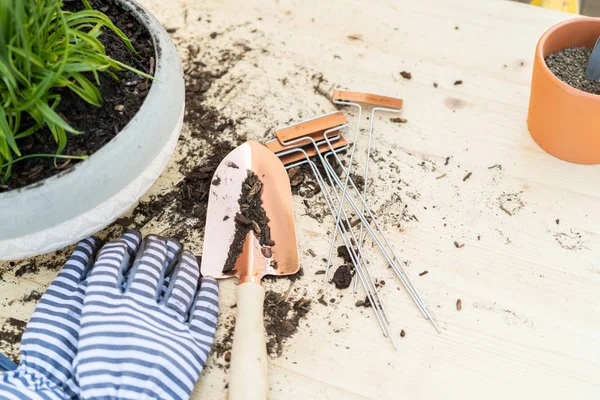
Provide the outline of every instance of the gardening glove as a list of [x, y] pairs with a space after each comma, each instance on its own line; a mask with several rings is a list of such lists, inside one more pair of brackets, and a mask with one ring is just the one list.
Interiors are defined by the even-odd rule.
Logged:
[[[98, 238], [90, 237], [80, 242], [58, 275], [41, 298], [22, 336], [20, 351], [20, 364], [17, 369], [6, 373], [0, 377], [0, 399], [25, 399], [29, 400], [48, 399], [77, 399], [79, 389], [74, 382], [72, 364], [77, 351], [79, 331], [79, 323], [85, 290], [84, 276], [92, 263], [99, 243]], [[140, 241], [139, 234], [126, 233], [120, 240], [131, 248], [137, 248]]]
[[[201, 278], [195, 256], [184, 250], [175, 240], [150, 235], [142, 243], [133, 262], [126, 243], [121, 240], [104, 245], [88, 278], [88, 285], [82, 313], [79, 348], [74, 366], [76, 378], [81, 390], [80, 399], [188, 399], [208, 357], [213, 342], [218, 312], [218, 286], [213, 278]], [[160, 295], [165, 277], [171, 277], [162, 300]], [[170, 258], [168, 254], [168, 247], [177, 248], [176, 257]]]

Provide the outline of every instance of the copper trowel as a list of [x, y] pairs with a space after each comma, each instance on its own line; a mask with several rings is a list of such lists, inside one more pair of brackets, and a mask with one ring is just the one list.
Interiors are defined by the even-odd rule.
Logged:
[[[268, 394], [266, 340], [263, 317], [264, 290], [261, 285], [261, 279], [266, 275], [290, 275], [299, 271], [298, 253], [292, 205], [291, 189], [287, 172], [278, 157], [258, 142], [249, 141], [236, 148], [223, 159], [214, 174], [210, 190], [201, 269], [202, 275], [222, 279], [236, 276], [239, 280], [237, 291], [237, 314], [232, 353], [229, 386], [229, 400], [251, 399], [266, 399]], [[260, 198], [264, 214], [258, 210], [248, 210], [248, 204], [256, 205]], [[255, 216], [265, 214], [268, 219], [267, 223]], [[265, 230], [270, 231], [265, 240]]]

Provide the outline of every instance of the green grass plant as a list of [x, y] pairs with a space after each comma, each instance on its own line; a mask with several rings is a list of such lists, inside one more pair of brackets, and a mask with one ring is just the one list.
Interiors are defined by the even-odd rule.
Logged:
[[[62, 154], [68, 139], [68, 134], [82, 134], [64, 120], [55, 110], [61, 99], [59, 90], [66, 88], [88, 103], [99, 107], [102, 101], [99, 89], [99, 73], [106, 73], [116, 79], [115, 71], [128, 69], [144, 76], [149, 76], [109, 57], [99, 38], [106, 29], [112, 31], [135, 53], [132, 44], [125, 34], [103, 13], [93, 9], [87, 0], [81, 0], [85, 8], [77, 13], [63, 10], [62, 0], [0, 0], [0, 181], [5, 182], [9, 179], [13, 165], [23, 159], [38, 156], [61, 158], [85, 158]], [[19, 140], [42, 131], [46, 126], [57, 146], [56, 153], [52, 155], [22, 155], [19, 146]]]

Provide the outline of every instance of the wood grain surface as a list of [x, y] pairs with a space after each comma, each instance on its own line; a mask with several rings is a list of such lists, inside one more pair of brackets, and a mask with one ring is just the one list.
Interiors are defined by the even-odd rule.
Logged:
[[[439, 335], [421, 315], [374, 247], [368, 250], [372, 274], [386, 283], [381, 290], [399, 350], [383, 337], [371, 309], [354, 306], [365, 294], [337, 289], [314, 273], [324, 268], [334, 221], [327, 214], [320, 194], [310, 199], [310, 210], [300, 195], [293, 198], [304, 277], [294, 283], [284, 280], [264, 283], [267, 290], [312, 300], [310, 312], [301, 319], [298, 332], [285, 343], [281, 356], [270, 358], [270, 399], [591, 399], [600, 398], [600, 216], [600, 167], [569, 164], [545, 154], [528, 135], [526, 121], [533, 52], [538, 38], [550, 25], [573, 16], [507, 1], [453, 0], [426, 1], [390, 0], [316, 1], [142, 0], [170, 31], [187, 67], [193, 54], [212, 72], [224, 72], [206, 92], [203, 104], [238, 122], [235, 132], [224, 130], [223, 138], [241, 135], [265, 142], [276, 128], [336, 109], [325, 96], [337, 87], [403, 98], [405, 124], [389, 121], [398, 115], [376, 114], [368, 200], [443, 332]], [[7, 317], [27, 321], [36, 303], [21, 300], [33, 290], [42, 291], [57, 273], [56, 268], [66, 252], [34, 259], [41, 271], [14, 277], [18, 268], [29, 261], [2, 264], [0, 316], [5, 319], [3, 333], [11, 329]], [[208, 143], [194, 136], [194, 127], [186, 121], [178, 151], [168, 168], [147, 197], [171, 192], [182, 178], [177, 162], [201, 163]], [[192, 399], [225, 399], [228, 369], [223, 357], [211, 356]], [[217, 342], [227, 333], [227, 321], [235, 312], [235, 281], [221, 283], [221, 314]], [[357, 144], [357, 173], [364, 167], [368, 121], [364, 120]], [[175, 227], [158, 217], [142, 227], [143, 233], [172, 233]], [[200, 233], [183, 244], [199, 254], [203, 244]], [[345, 138], [352, 142], [357, 112], [344, 110], [351, 124]], [[17, 346], [0, 340], [3, 351], [17, 353]], [[402, 78], [401, 71], [410, 72], [412, 79]]]

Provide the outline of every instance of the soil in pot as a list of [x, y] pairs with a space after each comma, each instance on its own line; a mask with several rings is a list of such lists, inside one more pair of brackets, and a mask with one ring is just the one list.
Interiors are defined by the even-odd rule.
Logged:
[[[120, 132], [123, 127], [134, 117], [146, 97], [151, 85], [151, 81], [132, 72], [123, 70], [116, 72], [118, 81], [103, 73], [99, 74], [100, 82], [99, 89], [102, 96], [102, 106], [97, 107], [87, 103], [69, 90], [58, 90], [61, 100], [56, 110], [74, 129], [85, 133], [78, 135], [69, 134], [67, 144], [62, 154], [69, 155], [90, 155], [101, 148]], [[132, 53], [112, 31], [105, 31], [99, 38], [110, 57], [151, 75], [154, 73], [155, 55], [151, 36], [144, 26], [133, 16], [124, 10], [113, 0], [90, 0], [91, 6], [96, 10], [102, 11], [126, 34], [139, 54], [139, 57]], [[21, 161], [13, 165], [12, 174], [6, 184], [0, 186], [0, 192], [20, 188], [37, 182], [71, 168], [78, 160], [57, 160], [55, 167], [53, 159], [36, 157]], [[42, 131], [18, 142], [23, 156], [31, 154], [55, 154], [57, 146], [50, 132], [45, 127]], [[80, 0], [64, 0], [64, 9], [70, 11], [78, 11], [85, 8]], [[95, 81], [90, 73], [88, 79]]]
[[562, 81], [572, 87], [596, 95], [600, 94], [600, 81], [591, 80], [586, 78], [585, 74], [592, 49], [584, 47], [570, 47], [550, 54], [546, 56], [545, 61], [548, 67], [553, 73], [557, 77]]

